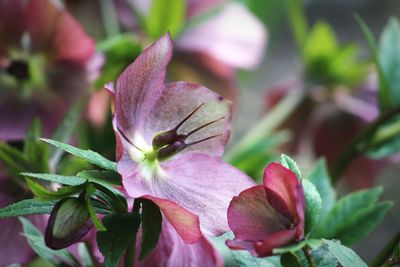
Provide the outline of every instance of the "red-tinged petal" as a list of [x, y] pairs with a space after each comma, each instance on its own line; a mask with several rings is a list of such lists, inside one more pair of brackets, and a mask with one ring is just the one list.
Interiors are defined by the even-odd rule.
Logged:
[[234, 238], [236, 239], [232, 240], [226, 240], [226, 245], [232, 250], [246, 250], [253, 254], [253, 255], [257, 255], [254, 246], [254, 242], [252, 241], [246, 241]]
[[141, 53], [135, 61], [127, 67], [117, 80], [115, 104], [116, 110], [117, 124], [128, 137], [133, 137], [134, 131], [138, 131], [140, 133], [143, 129], [143, 125], [148, 118], [150, 111], [153, 109], [160, 97], [164, 88], [164, 83], [166, 72], [166, 68], [172, 56], [172, 41], [168, 32], [152, 45]]
[[[177, 235], [171, 224], [164, 220], [160, 237], [157, 245], [150, 255], [149, 255], [141, 262], [137, 261], [135, 266], [144, 267], [162, 266], [181, 267], [192, 266], [223, 267], [223, 260], [207, 239], [203, 237], [195, 244], [188, 244], [182, 241], [181, 237]], [[137, 253], [134, 255], [139, 255], [139, 246], [137, 248]], [[140, 232], [138, 238], [140, 241]], [[140, 242], [137, 241], [138, 246]]]
[[188, 0], [187, 3], [187, 14], [188, 18], [192, 18], [192, 17], [200, 15], [205, 12], [210, 11], [221, 6], [228, 1], [226, 0], [200, 0], [202, 1], [196, 0]]
[[82, 65], [91, 58], [95, 51], [95, 46], [94, 42], [84, 31], [77, 21], [64, 9], [60, 6], [56, 6], [55, 2], [50, 0], [31, 0], [29, 3], [27, 20], [28, 30], [32, 39], [33, 49], [38, 50], [44, 49], [53, 54], [50, 57], [55, 60], [73, 62]]
[[[204, 233], [210, 235], [220, 235], [229, 229], [227, 221], [226, 213], [230, 200], [244, 190], [254, 185], [253, 181], [240, 171], [219, 159], [200, 153], [187, 153], [176, 156], [172, 160], [161, 163], [162, 172], [159, 176], [149, 177], [146, 178], [140, 175], [139, 167], [129, 177], [122, 174], [124, 187], [130, 196], [136, 198], [149, 195], [175, 202], [194, 214], [199, 216], [201, 228]], [[129, 171], [128, 163], [125, 163], [124, 170]]]
[[300, 223], [304, 222], [304, 194], [298, 178], [292, 171], [277, 163], [271, 163], [266, 168], [264, 172], [264, 185], [267, 192], [267, 198], [269, 202], [276, 210], [287, 218], [292, 222], [296, 223], [301, 222]]
[[275, 232], [288, 229], [286, 228], [290, 223], [287, 219], [280, 214], [268, 203], [265, 189], [263, 185], [259, 185], [248, 189], [240, 193], [239, 196], [233, 198], [228, 209], [228, 221], [230, 228], [235, 235], [235, 239], [250, 241], [257, 241]]
[[5, 49], [8, 46], [15, 46], [19, 47], [22, 35], [25, 29], [26, 25], [26, 5], [25, 1], [19, 0], [0, 0], [0, 58], [4, 48]]
[[151, 144], [153, 138], [158, 132], [172, 129], [180, 122], [198, 107], [203, 104], [198, 111], [179, 128], [178, 133], [186, 133], [214, 120], [221, 119], [216, 122], [204, 128], [190, 136], [186, 139], [186, 143], [194, 142], [215, 135], [221, 135], [207, 141], [188, 147], [184, 152], [192, 151], [203, 152], [211, 155], [222, 156], [225, 145], [229, 139], [231, 114], [230, 103], [215, 93], [200, 85], [185, 82], [167, 83], [161, 96], [157, 102], [154, 108], [146, 119], [144, 126], [144, 136], [148, 144]]
[[212, 56], [230, 66], [242, 68], [254, 68], [261, 62], [265, 48], [267, 36], [266, 31], [262, 23], [255, 18], [241, 3], [232, 3], [225, 6], [218, 14], [188, 30], [182, 33], [178, 40], [177, 45], [178, 49], [189, 51], [203, 52]]
[[273, 255], [272, 254], [272, 249], [277, 248], [289, 245], [295, 241], [297, 240], [297, 234], [295, 229], [292, 230], [285, 230], [273, 233], [261, 241], [257, 242], [254, 243], [254, 248], [257, 255], [257, 256], [261, 257], [265, 257]]
[[199, 220], [198, 216], [195, 215], [174, 202], [166, 199], [162, 199], [151, 196], [146, 195], [141, 197], [150, 200], [156, 204], [160, 209], [164, 215], [175, 229], [176, 231], [185, 242], [191, 244], [198, 242], [202, 237], [200, 229]]

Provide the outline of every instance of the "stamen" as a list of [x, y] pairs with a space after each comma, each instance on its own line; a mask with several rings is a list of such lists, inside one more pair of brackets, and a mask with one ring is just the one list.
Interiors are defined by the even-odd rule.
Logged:
[[123, 133], [121, 129], [117, 126], [117, 130], [123, 138], [123, 139], [134, 147], [138, 150], [142, 152], [144, 151], [142, 150], [135, 145], [134, 146], [133, 142], [131, 142], [127, 136]]
[[220, 136], [224, 135], [222, 133], [220, 134], [214, 135], [200, 140], [196, 141], [186, 144], [186, 147], [184, 148], [186, 148], [193, 145], [206, 141], [219, 136]]
[[199, 109], [205, 104], [203, 103], [201, 104], [186, 117], [179, 123], [178, 124], [175, 128], [172, 129], [175, 130], [175, 131], [179, 129], [185, 122], [199, 110]]
[[194, 133], [204, 128], [221, 120], [225, 118], [225, 116], [224, 116], [222, 117], [221, 117], [213, 121], [207, 123], [195, 129], [184, 135], [185, 137], [185, 139]]

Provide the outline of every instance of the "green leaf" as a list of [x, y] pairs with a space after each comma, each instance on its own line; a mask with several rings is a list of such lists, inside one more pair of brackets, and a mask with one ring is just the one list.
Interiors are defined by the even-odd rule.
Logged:
[[344, 246], [339, 243], [332, 241], [324, 239], [324, 241], [328, 246], [329, 251], [335, 256], [340, 264], [344, 267], [367, 267], [367, 265], [354, 251], [349, 248]]
[[140, 53], [142, 49], [140, 42], [131, 34], [123, 34], [114, 36], [101, 42], [97, 45], [98, 50], [104, 54], [105, 58], [105, 63], [102, 68], [102, 72], [101, 75], [95, 83], [96, 88], [102, 88], [104, 84], [111, 81], [115, 81], [120, 74]]
[[380, 39], [379, 48], [379, 59], [381, 63], [382, 69], [389, 86], [389, 106], [393, 108], [400, 105], [400, 87], [399, 83], [400, 75], [400, 52], [398, 48], [398, 45], [400, 41], [400, 24], [396, 18], [392, 17], [388, 23], [385, 27]]
[[105, 258], [104, 263], [105, 267], [112, 267], [116, 266], [124, 254], [130, 243], [135, 239], [140, 223], [140, 216], [135, 213], [125, 213], [123, 214], [116, 214], [106, 215], [103, 219], [103, 223], [107, 229], [107, 231], [97, 233], [97, 243], [101, 252]]
[[83, 150], [70, 145], [59, 142], [54, 140], [48, 139], [40, 139], [46, 142], [64, 150], [69, 153], [85, 160], [91, 163], [107, 170], [115, 171], [116, 172], [117, 171], [116, 164], [116, 163], [105, 158], [96, 152], [89, 150]]
[[92, 258], [89, 246], [85, 243], [79, 243], [78, 246], [78, 252], [80, 260], [82, 267], [92, 267], [96, 266]]
[[14, 175], [23, 171], [24, 171], [28, 170], [30, 166], [24, 154], [19, 150], [18, 150], [11, 146], [6, 143], [0, 143], [0, 161], [4, 162], [4, 168], [10, 175]]
[[355, 14], [355, 18], [359, 24], [364, 35], [366, 39], [377, 69], [379, 85], [378, 89], [378, 96], [380, 109], [383, 111], [388, 109], [390, 106], [390, 88], [381, 64], [377, 46], [376, 41], [373, 34], [367, 25], [361, 17]]
[[52, 174], [42, 173], [22, 173], [19, 175], [40, 179], [45, 181], [58, 183], [71, 186], [75, 186], [84, 184], [86, 181], [86, 179], [80, 177], [74, 176], [68, 176]]
[[348, 195], [342, 198], [336, 203], [334, 207], [322, 221], [317, 226], [311, 236], [317, 238], [321, 237], [342, 239], [345, 244], [350, 244], [359, 240], [369, 233], [376, 224], [380, 222], [384, 215], [390, 207], [390, 204], [384, 202], [377, 204], [375, 203], [378, 199], [382, 192], [382, 187], [377, 187], [369, 190], [362, 190]]
[[74, 186], [62, 187], [53, 192], [51, 191], [50, 191], [40, 184], [28, 178], [27, 177], [26, 182], [29, 188], [35, 196], [42, 200], [56, 200], [73, 195], [78, 193], [82, 190], [83, 186], [82, 185]]
[[145, 19], [145, 28], [149, 36], [154, 40], [159, 38], [163, 34], [168, 31], [170, 32], [173, 37], [177, 36], [184, 25], [186, 13], [186, 0], [153, 0], [149, 14]]
[[30, 167], [29, 169], [30, 171], [45, 172], [49, 172], [49, 166], [48, 161], [49, 163], [50, 152], [49, 147], [42, 142], [40, 142], [40, 138], [42, 134], [42, 127], [39, 119], [34, 119], [32, 124], [28, 131], [24, 144], [24, 153], [28, 162]]
[[304, 58], [306, 62], [311, 62], [315, 60], [320, 58], [324, 58], [328, 59], [333, 57], [337, 53], [339, 46], [336, 36], [333, 30], [329, 24], [325, 22], [317, 22], [312, 28], [307, 39], [305, 43], [303, 52], [304, 54]]
[[326, 163], [324, 159], [322, 159], [317, 162], [316, 166], [312, 172], [306, 178], [313, 183], [317, 189], [319, 193], [321, 198], [322, 204], [320, 219], [324, 218], [327, 213], [331, 210], [334, 205], [336, 198], [336, 193], [331, 183], [331, 180], [328, 173]]
[[75, 257], [71, 253], [66, 250], [53, 250], [49, 248], [45, 245], [43, 236], [41, 232], [28, 220], [22, 217], [18, 218], [22, 224], [24, 234], [29, 244], [34, 251], [42, 258], [56, 265], [57, 265], [61, 262], [65, 263], [69, 266], [79, 266], [79, 263]]
[[85, 199], [87, 208], [91, 219], [97, 230], [98, 231], [105, 231], [107, 230], [105, 226], [102, 223], [97, 216], [94, 205], [93, 206], [92, 200], [90, 196], [94, 194], [96, 190], [96, 189], [92, 184], [88, 184], [86, 187], [86, 192]]
[[249, 252], [245, 251], [235, 250], [231, 250], [233, 256], [236, 262], [239, 267], [275, 267], [275, 265], [268, 259], [270, 258], [259, 258], [252, 256]]
[[122, 179], [120, 174], [116, 172], [112, 171], [108, 171], [90, 170], [85, 170], [78, 173], [77, 174], [78, 177], [81, 177], [87, 179], [88, 181], [95, 182], [103, 183], [105, 182], [109, 184], [118, 185], [118, 186], [122, 185]]
[[330, 252], [326, 243], [323, 243], [321, 246], [316, 249], [312, 250], [311, 254], [317, 266], [318, 267], [335, 267], [339, 266], [339, 264], [338, 260], [333, 253]]
[[141, 200], [142, 206], [142, 237], [141, 248], [139, 258], [139, 260], [143, 260], [146, 256], [150, 254], [157, 244], [159, 239], [162, 227], [162, 216], [158, 206], [149, 200], [145, 199]]
[[37, 199], [26, 199], [28, 200], [23, 200], [9, 205], [1, 209], [0, 210], [0, 218], [4, 218], [34, 214], [50, 214], [56, 202], [52, 201], [40, 201]]
[[313, 183], [310, 181], [306, 179], [302, 180], [302, 185], [304, 193], [305, 199], [306, 208], [305, 213], [305, 235], [309, 234], [317, 223], [320, 217], [320, 214], [322, 206], [322, 201], [320, 195], [317, 190]]
[[308, 31], [308, 26], [306, 18], [304, 13], [303, 2], [299, 0], [286, 0], [287, 8], [289, 15], [292, 30], [298, 47], [302, 52], [307, 37]]
[[282, 165], [290, 170], [295, 173], [299, 180], [300, 179], [302, 178], [300, 169], [299, 168], [296, 162], [291, 158], [287, 155], [283, 154], [281, 156], [281, 163]]
[[276, 254], [280, 254], [292, 252], [295, 252], [302, 249], [303, 247], [308, 246], [313, 249], [315, 249], [322, 245], [322, 240], [318, 239], [306, 239], [308, 240], [304, 240], [292, 245], [284, 247], [277, 248], [273, 249], [273, 253]]
[[[82, 111], [84, 104], [83, 106], [84, 101], [79, 101], [74, 104], [71, 107], [61, 122], [58, 126], [55, 132], [51, 138], [60, 142], [66, 143], [64, 142], [69, 142], [71, 137], [75, 130], [79, 122]], [[58, 163], [62, 155], [62, 149], [52, 146], [50, 149], [50, 166], [57, 166]]]

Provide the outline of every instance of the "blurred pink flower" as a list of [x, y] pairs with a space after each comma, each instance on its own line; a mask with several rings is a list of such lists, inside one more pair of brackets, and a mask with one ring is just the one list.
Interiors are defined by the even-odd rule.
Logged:
[[86, 34], [78, 23], [69, 13], [54, 1], [48, 0], [0, 0], [0, 123], [0, 140], [19, 140], [24, 138], [27, 129], [34, 117], [40, 117], [44, 125], [45, 135], [49, 135], [55, 128], [72, 103], [86, 94], [91, 81], [97, 77], [102, 61], [102, 57], [95, 53], [95, 45], [93, 40]]
[[143, 52], [118, 78], [115, 92], [110, 84], [109, 89], [115, 93], [115, 113], [113, 123], [117, 141], [117, 156], [118, 170], [122, 176], [124, 187], [130, 197], [136, 198], [143, 197], [151, 200], [159, 206], [164, 215], [186, 242], [195, 244], [202, 236], [200, 229], [206, 234], [219, 235], [228, 230], [226, 212], [230, 199], [236, 194], [254, 184], [246, 175], [221, 160], [224, 147], [228, 140], [230, 131], [230, 103], [206, 88], [196, 84], [181, 82], [164, 84], [166, 69], [172, 55], [172, 42], [168, 33]]
[[283, 247], [302, 239], [304, 235], [304, 218], [305, 202], [303, 189], [296, 175], [290, 170], [277, 163], [272, 163], [265, 167], [263, 185], [255, 186], [240, 193], [239, 196], [233, 198], [228, 209], [228, 219], [229, 225], [235, 236], [235, 240], [227, 240], [227, 245], [232, 249], [245, 249], [257, 256], [262, 257], [271, 256], [274, 248]]

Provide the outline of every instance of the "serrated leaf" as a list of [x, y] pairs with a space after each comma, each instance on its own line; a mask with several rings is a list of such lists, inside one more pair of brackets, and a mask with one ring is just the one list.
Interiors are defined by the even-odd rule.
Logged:
[[368, 267], [368, 266], [354, 251], [349, 248], [344, 246], [339, 243], [324, 239], [324, 244], [325, 242], [328, 246], [329, 251], [335, 256], [340, 264], [344, 267]]
[[95, 208], [92, 201], [91, 196], [92, 195], [95, 193], [96, 189], [92, 184], [88, 184], [86, 187], [86, 192], [85, 199], [87, 208], [91, 219], [93, 223], [97, 230], [98, 231], [105, 231], [107, 230], [105, 226], [102, 223], [97, 216], [95, 209]]
[[42, 173], [21, 173], [20, 175], [39, 179], [50, 182], [54, 182], [66, 185], [73, 186], [81, 185], [85, 183], [86, 179], [80, 177], [74, 176], [68, 176], [52, 174]]
[[145, 28], [149, 36], [154, 40], [158, 38], [163, 34], [168, 31], [170, 32], [173, 37], [176, 37], [182, 28], [185, 20], [186, 12], [186, 0], [153, 0], [150, 11], [148, 15], [145, 20]]
[[24, 144], [24, 153], [28, 162], [30, 167], [29, 170], [33, 171], [42, 172], [49, 172], [49, 163], [48, 165], [50, 153], [49, 147], [42, 142], [40, 142], [40, 138], [42, 134], [42, 127], [39, 119], [35, 118], [33, 122], [27, 133], [26, 138]]
[[27, 177], [26, 182], [29, 188], [35, 196], [42, 200], [58, 200], [65, 197], [71, 196], [78, 193], [82, 190], [82, 186], [74, 186], [62, 187], [60, 188], [56, 191], [50, 191], [40, 184], [28, 178]]
[[316, 249], [312, 250], [311, 254], [317, 266], [318, 267], [335, 267], [339, 266], [339, 263], [335, 255], [330, 252], [326, 243], [323, 243], [321, 246]]
[[70, 145], [53, 140], [49, 139], [40, 139], [46, 142], [64, 150], [69, 153], [85, 160], [91, 163], [107, 170], [115, 171], [116, 172], [117, 171], [116, 164], [116, 163], [105, 158], [96, 152], [89, 150], [83, 150]]
[[113, 267], [117, 265], [121, 259], [129, 245], [135, 239], [140, 223], [140, 216], [135, 213], [126, 213], [124, 214], [114, 214], [106, 215], [103, 219], [103, 223], [107, 229], [107, 231], [97, 233], [97, 243], [101, 252], [105, 258], [104, 263], [105, 267]]
[[4, 218], [34, 214], [50, 214], [56, 202], [52, 201], [41, 201], [37, 199], [26, 199], [28, 200], [23, 200], [9, 205], [1, 209], [0, 210], [0, 218]]
[[269, 262], [269, 258], [259, 258], [252, 256], [249, 252], [245, 251], [237, 250], [231, 250], [231, 252], [236, 262], [239, 267], [275, 267], [275, 266], [270, 260]]
[[142, 235], [141, 248], [139, 258], [139, 260], [143, 260], [146, 256], [150, 254], [157, 244], [159, 239], [162, 227], [162, 216], [158, 206], [149, 200], [145, 199], [141, 200], [142, 206]]
[[290, 170], [295, 173], [299, 180], [300, 179], [302, 178], [300, 169], [299, 168], [296, 162], [291, 158], [287, 155], [283, 154], [281, 156], [281, 163], [282, 165]]
[[306, 239], [308, 240], [304, 240], [292, 245], [284, 247], [277, 248], [273, 249], [273, 253], [276, 254], [281, 254], [291, 252], [295, 252], [302, 249], [303, 247], [308, 246], [313, 249], [315, 249], [322, 245], [322, 240], [318, 239]]
[[317, 190], [313, 183], [310, 181], [305, 179], [301, 181], [304, 193], [306, 207], [305, 208], [305, 234], [307, 235], [312, 231], [314, 227], [317, 223], [320, 217], [320, 214], [322, 206], [322, 201], [320, 195]]
[[[364, 212], [370, 213], [367, 211], [374, 208], [376, 204], [375, 204], [382, 192], [382, 187], [376, 187], [369, 190], [362, 190], [347, 195], [339, 200], [328, 214], [317, 226], [315, 230], [311, 235], [312, 237], [317, 238], [323, 237], [328, 238], [335, 238], [338, 236], [343, 237], [340, 233], [346, 229], [352, 228], [354, 232], [354, 237], [364, 237], [361, 233], [367, 234], [367, 232], [360, 231], [359, 234], [355, 234], [360, 224], [364, 224], [364, 218], [365, 220]], [[358, 241], [354, 238], [345, 241]]]
[[316, 166], [312, 172], [308, 175], [307, 179], [313, 183], [317, 189], [320, 195], [322, 203], [321, 213], [320, 218], [324, 218], [327, 213], [331, 210], [334, 205], [336, 198], [336, 193], [331, 183], [331, 180], [328, 173], [326, 163], [324, 159], [322, 159], [317, 162]]
[[56, 265], [57, 265], [61, 262], [63, 262], [70, 266], [79, 266], [79, 262], [76, 259], [71, 253], [66, 250], [53, 250], [49, 248], [45, 245], [43, 236], [41, 232], [28, 220], [22, 217], [18, 218], [22, 224], [24, 234], [29, 244], [34, 251], [42, 258]]
[[122, 180], [121, 176], [118, 172], [110, 171], [89, 170], [85, 170], [78, 173], [77, 174], [78, 177], [81, 177], [93, 182], [97, 181], [102, 182], [104, 182], [115, 185], [122, 185]]

